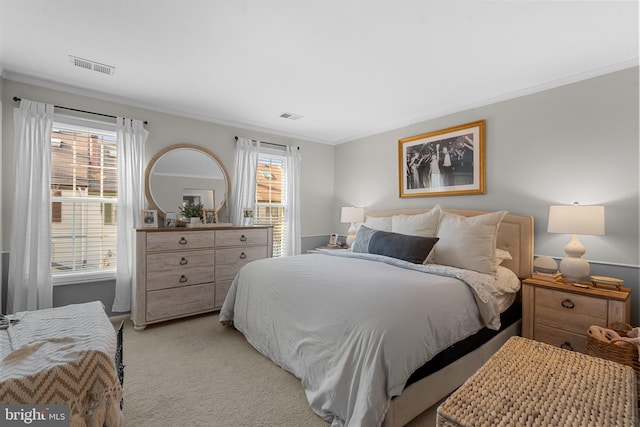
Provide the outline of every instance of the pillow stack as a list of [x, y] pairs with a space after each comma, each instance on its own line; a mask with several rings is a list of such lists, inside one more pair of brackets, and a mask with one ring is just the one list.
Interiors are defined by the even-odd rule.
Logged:
[[358, 233], [352, 249], [355, 252], [370, 252], [407, 260], [416, 263], [428, 262], [486, 273], [495, 273], [502, 260], [511, 259], [509, 252], [495, 248], [500, 224], [508, 211], [495, 212], [469, 217], [445, 212], [437, 205], [426, 213], [411, 215], [394, 215], [390, 217], [368, 217]]

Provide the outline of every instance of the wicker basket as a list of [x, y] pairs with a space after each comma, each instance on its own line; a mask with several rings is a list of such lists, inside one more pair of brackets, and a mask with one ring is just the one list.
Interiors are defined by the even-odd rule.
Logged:
[[[636, 374], [636, 379], [638, 394], [638, 400], [640, 401], [640, 357], [638, 347], [632, 343], [618, 339], [614, 339], [609, 342], [604, 342], [593, 337], [587, 331], [587, 335], [585, 350], [586, 354], [613, 361], [624, 365], [631, 366], [634, 370]], [[632, 329], [631, 325], [619, 322], [615, 322], [609, 327], [620, 336], [626, 337], [628, 332]]]

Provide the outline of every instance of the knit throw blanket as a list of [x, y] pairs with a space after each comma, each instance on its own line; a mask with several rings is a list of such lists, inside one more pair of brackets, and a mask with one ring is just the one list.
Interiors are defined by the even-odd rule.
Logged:
[[122, 427], [123, 420], [119, 405], [122, 394], [114, 359], [116, 348], [116, 333], [100, 301], [90, 303], [18, 313], [14, 317], [20, 320], [5, 330], [0, 330], [0, 404], [69, 404], [70, 423], [71, 427]]

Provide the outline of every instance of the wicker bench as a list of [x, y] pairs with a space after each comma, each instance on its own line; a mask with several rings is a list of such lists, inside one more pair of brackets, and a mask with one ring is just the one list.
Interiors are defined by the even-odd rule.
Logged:
[[437, 427], [524, 426], [637, 426], [638, 418], [635, 372], [632, 368], [609, 361], [562, 349], [520, 337], [512, 337], [483, 366], [443, 403], [437, 409]]

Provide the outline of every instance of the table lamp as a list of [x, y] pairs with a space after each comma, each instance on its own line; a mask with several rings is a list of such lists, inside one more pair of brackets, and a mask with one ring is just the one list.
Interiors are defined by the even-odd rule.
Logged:
[[357, 207], [341, 207], [341, 223], [351, 223], [347, 233], [346, 244], [350, 247], [353, 242], [354, 242], [357, 229], [356, 230], [355, 223], [360, 223], [364, 221], [364, 209]]
[[572, 234], [573, 236], [564, 248], [566, 255], [560, 262], [560, 272], [564, 275], [567, 280], [576, 282], [581, 281], [589, 275], [590, 268], [589, 264], [582, 256], [586, 251], [585, 247], [578, 239], [577, 235], [603, 235], [605, 226], [604, 215], [604, 206], [583, 206], [575, 202], [571, 205], [567, 206], [549, 206], [548, 231], [550, 233]]

